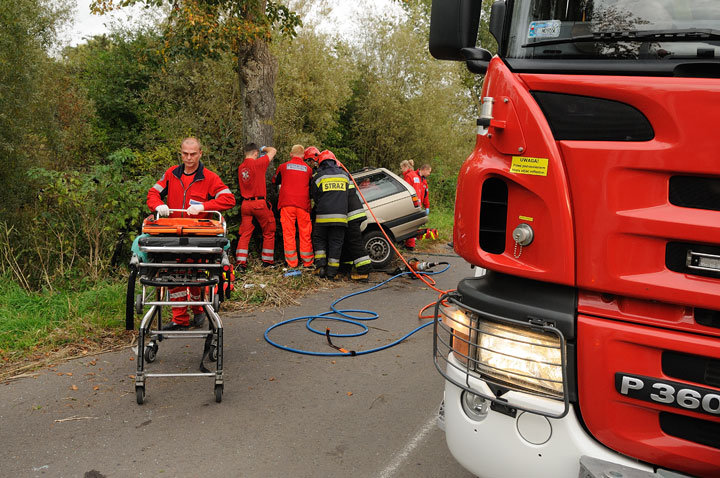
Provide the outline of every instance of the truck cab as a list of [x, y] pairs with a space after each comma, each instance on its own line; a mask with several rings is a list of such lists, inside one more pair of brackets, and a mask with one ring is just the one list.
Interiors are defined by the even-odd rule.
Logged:
[[[440, 60], [464, 61], [470, 71], [484, 76], [475, 147], [459, 172], [453, 245], [460, 256], [488, 273], [464, 280], [438, 304], [434, 341], [435, 365], [446, 380], [442, 417], [449, 449], [461, 464], [480, 477], [647, 476], [720, 476], [720, 140], [715, 122], [720, 110], [720, 1], [706, 0], [503, 0], [484, 10], [480, 0], [434, 0], [432, 6], [430, 53]], [[489, 31], [499, 43], [496, 56], [477, 44], [478, 24], [488, 14]]]

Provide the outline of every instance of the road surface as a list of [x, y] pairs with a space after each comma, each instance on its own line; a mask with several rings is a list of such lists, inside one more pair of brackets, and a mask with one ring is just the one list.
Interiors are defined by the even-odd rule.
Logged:
[[[133, 377], [137, 363], [131, 349], [78, 359], [39, 372], [35, 378], [26, 378], [0, 385], [0, 475], [18, 477], [232, 476], [243, 477], [470, 477], [453, 459], [434, 420], [444, 385], [432, 362], [432, 333], [428, 327], [396, 347], [366, 356], [329, 358], [293, 354], [268, 345], [262, 335], [267, 327], [287, 318], [326, 311], [331, 300], [364, 287], [348, 283], [341, 287], [322, 290], [300, 299], [301, 306], [222, 313], [225, 329], [225, 391], [222, 403], [215, 403], [211, 378], [148, 379], [145, 405], [136, 405]], [[365, 336], [336, 342], [344, 348], [360, 350], [377, 347], [402, 336], [418, 325], [417, 308], [434, 300], [437, 295], [415, 280], [400, 279], [374, 292], [350, 299], [343, 308], [371, 308], [382, 314]], [[158, 358], [150, 367], [153, 371], [196, 371], [202, 344], [197, 340], [174, 340], [161, 343]], [[301, 322], [277, 330], [272, 337], [292, 347], [331, 353], [324, 337], [309, 333]], [[454, 288], [459, 279], [473, 273], [461, 259], [448, 257], [454, 268], [437, 278], [441, 288]], [[351, 327], [331, 323], [332, 331], [349, 331]], [[372, 279], [379, 281], [389, 276], [374, 273]], [[317, 326], [323, 330], [326, 324], [318, 320]]]

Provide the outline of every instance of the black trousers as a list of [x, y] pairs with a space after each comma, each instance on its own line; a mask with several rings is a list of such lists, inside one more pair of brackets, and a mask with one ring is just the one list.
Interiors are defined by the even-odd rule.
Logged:
[[315, 255], [315, 265], [318, 267], [326, 267], [326, 275], [333, 278], [338, 272], [345, 234], [347, 228], [345, 225], [327, 224], [320, 224], [316, 222], [313, 226], [312, 239], [313, 247]]
[[341, 258], [342, 264], [349, 266], [355, 266], [358, 273], [365, 274], [371, 272], [372, 264], [367, 251], [364, 246], [360, 227], [365, 218], [363, 217], [348, 222], [348, 226], [345, 235]]

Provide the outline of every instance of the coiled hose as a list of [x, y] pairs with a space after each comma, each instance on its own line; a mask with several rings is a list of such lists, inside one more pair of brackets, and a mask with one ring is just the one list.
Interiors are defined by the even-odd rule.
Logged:
[[[399, 344], [414, 334], [431, 325], [431, 321], [417, 327], [400, 338], [392, 342], [382, 346], [370, 349], [357, 351], [349, 350], [336, 346], [332, 342], [331, 337], [340, 338], [358, 337], [367, 334], [369, 329], [365, 323], [379, 318], [379, 314], [375, 311], [359, 309], [338, 309], [337, 305], [349, 298], [373, 291], [395, 279], [407, 275], [431, 276], [440, 274], [447, 271], [450, 267], [449, 262], [441, 262], [437, 265], [445, 265], [444, 269], [434, 272], [424, 272], [408, 271], [397, 274], [367, 289], [348, 294], [334, 301], [330, 306], [331, 310], [316, 315], [296, 317], [280, 322], [269, 327], [264, 333], [265, 340], [270, 344], [282, 350], [305, 355], [330, 357], [335, 356], [350, 356], [365, 355], [387, 349]], [[336, 352], [317, 352], [299, 349], [279, 344], [269, 337], [271, 331], [284, 325], [305, 320], [306, 328], [313, 333], [325, 336], [329, 345], [338, 351]], [[328, 326], [324, 331], [314, 328], [312, 324], [316, 319], [323, 319], [351, 324], [359, 328], [359, 332], [347, 333], [333, 333]]]

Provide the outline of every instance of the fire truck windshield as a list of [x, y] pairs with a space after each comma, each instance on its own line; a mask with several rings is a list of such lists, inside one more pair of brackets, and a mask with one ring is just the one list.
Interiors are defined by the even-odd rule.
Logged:
[[593, 59], [626, 61], [631, 60], [720, 60], [720, 1], [716, 0], [515, 0], [513, 4], [507, 51], [505, 55], [506, 59]]

